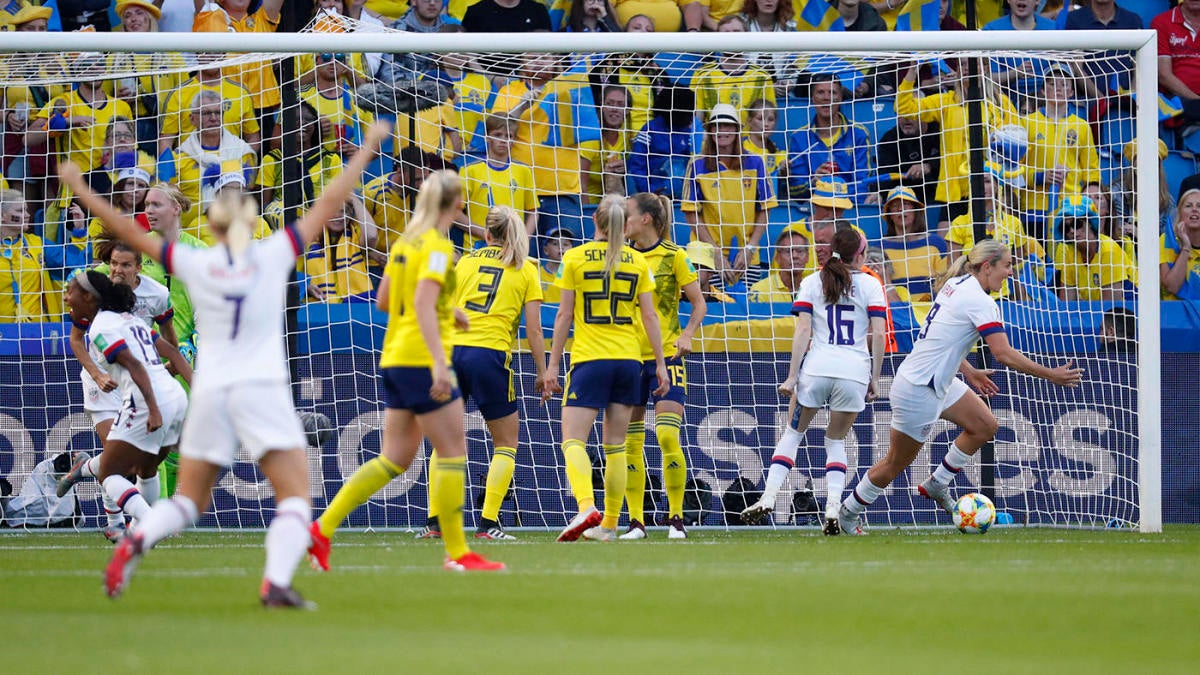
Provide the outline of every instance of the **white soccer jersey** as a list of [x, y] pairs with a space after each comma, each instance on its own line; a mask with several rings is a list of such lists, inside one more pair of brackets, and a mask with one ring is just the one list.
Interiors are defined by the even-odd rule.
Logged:
[[252, 242], [236, 261], [223, 244], [202, 250], [174, 243], [165, 243], [162, 258], [167, 272], [176, 276], [187, 286], [194, 309], [198, 333], [201, 337], [198, 356], [199, 366], [194, 376], [193, 391], [224, 387], [237, 383], [265, 381], [289, 382], [284, 337], [284, 322], [286, 286], [301, 251], [300, 240], [293, 227], [289, 226], [264, 240]]
[[902, 363], [896, 374], [904, 377], [914, 384], [931, 386], [938, 396], [942, 396], [953, 379], [962, 361], [980, 337], [1004, 331], [1000, 310], [996, 303], [983, 289], [973, 274], [950, 279], [940, 291], [914, 344], [913, 350]]
[[172, 319], [174, 312], [170, 303], [169, 290], [162, 284], [144, 275], [139, 274], [139, 285], [134, 289], [135, 297], [135, 304], [131, 313], [144, 321], [150, 326], [160, 325]]
[[792, 314], [807, 313], [812, 314], [812, 340], [801, 370], [804, 375], [846, 379], [862, 383], [870, 383], [871, 357], [867, 342], [869, 322], [872, 317], [886, 318], [886, 298], [882, 285], [874, 277], [855, 270], [851, 276], [851, 286], [837, 304], [829, 305], [825, 301], [820, 274], [810, 274], [802, 281], [792, 308]]
[[166, 399], [183, 394], [182, 388], [167, 371], [156, 352], [151, 331], [141, 319], [129, 313], [118, 313], [110, 311], [100, 311], [92, 321], [87, 334], [87, 343], [92, 360], [118, 383], [121, 399], [127, 403], [133, 400], [135, 408], [138, 404], [144, 404], [144, 397], [127, 370], [117, 363], [118, 353], [128, 350], [147, 372], [156, 397]]

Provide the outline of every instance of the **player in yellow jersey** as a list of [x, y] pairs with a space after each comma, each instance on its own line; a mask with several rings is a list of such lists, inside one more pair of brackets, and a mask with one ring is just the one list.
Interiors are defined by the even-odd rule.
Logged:
[[[642, 340], [642, 367], [638, 398], [625, 439], [626, 462], [628, 469], [626, 496], [631, 524], [621, 539], [644, 539], [646, 535], [643, 507], [646, 481], [644, 449], [645, 435], [644, 419], [647, 401], [654, 399], [655, 431], [662, 454], [663, 480], [668, 499], [668, 539], [683, 539], [687, 536], [683, 520], [683, 497], [687, 475], [686, 460], [680, 439], [686, 393], [686, 369], [682, 360], [691, 350], [691, 339], [699, 328], [707, 310], [696, 272], [682, 248], [670, 241], [672, 205], [668, 197], [646, 193], [638, 193], [627, 199], [626, 235], [632, 248], [644, 256], [653, 275], [655, 284], [654, 299], [662, 333], [662, 346], [670, 380], [667, 394], [650, 397], [650, 391], [655, 381], [655, 364], [649, 341]], [[681, 329], [679, 321], [679, 305], [681, 292], [693, 307], [687, 326]]]
[[[653, 392], [656, 397], [667, 394], [670, 382], [663, 355], [661, 330], [654, 306], [654, 279], [643, 255], [624, 245], [625, 198], [611, 194], [602, 200], [594, 216], [596, 241], [571, 249], [564, 256], [555, 283], [561, 290], [560, 308], [555, 320], [551, 355], [543, 380], [543, 401], [564, 389], [558, 382], [559, 367], [569, 332], [574, 324], [575, 334], [562, 412], [562, 437], [567, 476], [579, 510], [559, 536], [557, 541], [574, 541], [581, 537], [602, 541], [614, 541], [627, 481], [624, 442], [633, 406], [638, 403], [641, 366], [640, 334], [644, 332], [653, 352], [658, 385]], [[606, 462], [604, 471], [605, 505], [603, 517], [595, 508], [590, 461], [584, 446], [600, 409], [604, 410], [602, 442]], [[634, 313], [640, 312], [644, 331], [639, 329]]]
[[[528, 256], [529, 240], [522, 217], [510, 206], [492, 208], [485, 220], [485, 247], [465, 254], [454, 268], [458, 286], [456, 305], [469, 319], [469, 329], [455, 334], [452, 361], [464, 397], [474, 399], [493, 439], [495, 450], [487, 474], [482, 512], [475, 536], [479, 539], [514, 540], [513, 536], [504, 532], [498, 518], [502, 502], [508, 491], [514, 473], [519, 431], [518, 407], [512, 381], [511, 359], [516, 340], [516, 329], [523, 311], [537, 378], [535, 386], [540, 393], [545, 366], [545, 349], [540, 316], [543, 295], [537, 266]], [[430, 496], [430, 519], [422, 536], [435, 536], [439, 532], [434, 497]], [[436, 465], [436, 453], [430, 465]]]
[[462, 208], [462, 185], [458, 175], [450, 170], [433, 173], [419, 190], [412, 220], [401, 238], [393, 245], [376, 297], [377, 306], [389, 314], [380, 364], [386, 399], [380, 456], [360, 466], [335, 496], [322, 516], [311, 527], [312, 546], [308, 549], [315, 568], [329, 569], [330, 538], [347, 515], [410, 466], [426, 437], [440, 450], [441, 458], [430, 474], [429, 482], [440, 513], [443, 538], [447, 553], [445, 569], [455, 571], [497, 571], [505, 568], [470, 551], [463, 532], [462, 515], [465, 488], [466, 454], [463, 400], [450, 364], [451, 339], [456, 323], [453, 303], [456, 292], [453, 246], [446, 234]]

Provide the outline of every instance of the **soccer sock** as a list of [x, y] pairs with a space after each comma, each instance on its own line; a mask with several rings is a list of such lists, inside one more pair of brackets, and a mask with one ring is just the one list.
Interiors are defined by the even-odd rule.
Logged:
[[96, 455], [91, 458], [80, 467], [80, 475], [86, 478], [98, 478], [100, 465], [100, 455]]
[[279, 502], [265, 538], [266, 558], [264, 577], [272, 584], [285, 588], [290, 587], [295, 570], [310, 544], [309, 525], [311, 521], [311, 507], [307, 501], [300, 497], [290, 497]]
[[140, 494], [134, 484], [124, 477], [117, 475], [109, 475], [102, 483], [104, 491], [115, 501], [117, 506], [133, 518], [143, 518], [150, 509], [150, 506]]
[[862, 514], [884, 491], [887, 487], [880, 487], [873, 484], [870, 480], [868, 476], [864, 475], [850, 495], [844, 501], [842, 505], [845, 510], [850, 513], [856, 515]]
[[107, 491], [102, 490], [101, 494], [108, 525], [111, 528], [119, 528], [125, 526], [125, 518], [124, 514], [113, 498], [109, 495]]
[[627, 481], [625, 491], [625, 499], [631, 521], [635, 520], [644, 524], [644, 499], [646, 479], [644, 450], [645, 438], [645, 428], [644, 421], [636, 421], [629, 424], [624, 445], [627, 470]]
[[321, 533], [327, 537], [332, 537], [341, 523], [352, 511], [365, 502], [377, 491], [403, 472], [402, 468], [381, 455], [361, 465], [341, 488], [317, 522]]
[[456, 560], [469, 552], [463, 529], [463, 513], [466, 466], [466, 456], [458, 457], [438, 457], [436, 470], [431, 476], [430, 483], [436, 487], [433, 492], [434, 502], [439, 518], [440, 529], [447, 554], [452, 559]]
[[139, 492], [150, 506], [155, 505], [159, 498], [161, 489], [159, 476], [156, 474], [150, 478], [137, 478], [137, 487]]
[[795, 458], [802, 435], [788, 425], [778, 439], [772, 458], [762, 497], [762, 501], [767, 504], [773, 504], [780, 489], [794, 465]]
[[176, 495], [171, 498], [160, 501], [145, 517], [139, 520], [139, 524], [136, 530], [143, 538], [143, 544], [146, 549], [150, 548], [166, 537], [177, 534], [192, 525], [197, 519], [199, 514], [195, 503], [187, 497], [182, 495]]
[[624, 445], [611, 445], [606, 444], [602, 445], [605, 455], [604, 486], [604, 514], [601, 526], [610, 529], [615, 529], [617, 525], [625, 498], [628, 474]]
[[436, 472], [439, 458], [436, 448], [432, 448], [428, 459], [427, 474], [428, 483], [427, 512], [427, 519], [431, 520], [436, 519], [438, 515], [437, 502], [435, 498], [435, 484], [433, 477]]
[[687, 478], [687, 462], [681, 445], [681, 431], [682, 419], [680, 415], [673, 413], [663, 413], [656, 416], [656, 434], [662, 454], [663, 480], [668, 502], [668, 515], [682, 517], [684, 496]]
[[501, 506], [510, 486], [515, 468], [516, 449], [509, 447], [496, 447], [487, 474], [485, 484], [485, 496], [481, 515], [484, 519], [498, 522], [498, 517]]
[[594, 491], [592, 480], [592, 467], [586, 451], [584, 442], [576, 439], [568, 439], [563, 442], [562, 447], [565, 460], [565, 468], [569, 484], [577, 503], [578, 510], [582, 512], [595, 506]]
[[847, 457], [844, 439], [831, 439], [826, 437], [825, 441], [826, 459], [826, 480], [827, 496], [826, 507], [827, 511], [838, 504], [842, 500], [841, 496], [845, 485], [847, 472]]
[[940, 465], [935, 470], [932, 475], [932, 480], [937, 483], [943, 486], [947, 486], [953, 481], [955, 477], [970, 460], [971, 456], [961, 451], [958, 446], [956, 441], [951, 445], [947, 454]]

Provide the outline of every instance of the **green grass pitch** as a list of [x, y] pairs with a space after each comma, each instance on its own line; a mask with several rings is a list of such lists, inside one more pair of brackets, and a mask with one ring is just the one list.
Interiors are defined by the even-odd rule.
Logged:
[[1151, 536], [1127, 531], [1078, 531], [1004, 528], [980, 537], [946, 531], [873, 531], [871, 537], [826, 539], [815, 533], [791, 531], [695, 531], [687, 542], [668, 542], [661, 530], [644, 542], [554, 544], [551, 533], [522, 533], [519, 543], [479, 543], [477, 550], [509, 564], [510, 573], [461, 575], [441, 571], [442, 547], [401, 533], [344, 533], [335, 538], [331, 574], [300, 571], [295, 585], [320, 605], [318, 612], [264, 611], [255, 598], [263, 561], [262, 533], [190, 533], [162, 544], [146, 558], [123, 599], [110, 602], [100, 590], [100, 571], [112, 550], [97, 533], [0, 536], [0, 655], [6, 672], [404, 673], [500, 673], [1025, 672], [1195, 672], [1200, 659], [1200, 528], [1188, 525]]

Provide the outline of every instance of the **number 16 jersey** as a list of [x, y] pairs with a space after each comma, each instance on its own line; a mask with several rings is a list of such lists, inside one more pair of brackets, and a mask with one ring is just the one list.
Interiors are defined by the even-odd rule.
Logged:
[[871, 358], [867, 343], [869, 322], [872, 317], [886, 318], [886, 299], [882, 285], [877, 279], [858, 270], [851, 273], [851, 284], [836, 304], [825, 303], [820, 272], [811, 274], [802, 281], [792, 308], [792, 314], [808, 313], [812, 315], [812, 339], [801, 372], [806, 375], [844, 379], [862, 383], [870, 382]]

